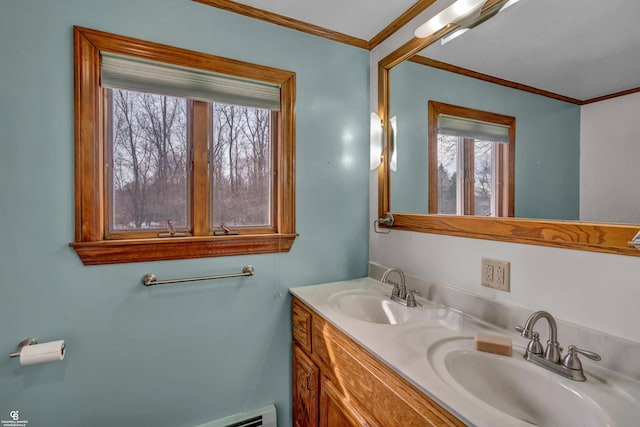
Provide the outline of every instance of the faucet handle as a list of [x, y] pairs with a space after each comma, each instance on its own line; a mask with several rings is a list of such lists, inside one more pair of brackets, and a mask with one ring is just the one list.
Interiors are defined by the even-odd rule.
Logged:
[[515, 326], [515, 330], [520, 333], [523, 337], [531, 339], [533, 336], [532, 331], [526, 329], [522, 326], [518, 325], [519, 326]]
[[578, 353], [583, 355], [594, 361], [600, 361], [602, 357], [598, 354], [594, 352], [586, 350], [580, 349], [573, 345], [568, 346], [568, 352], [571, 353]]
[[594, 352], [580, 349], [573, 345], [568, 346], [568, 354], [563, 358], [562, 363], [563, 366], [569, 369], [576, 370], [582, 370], [582, 363], [578, 357], [578, 353], [583, 355], [587, 357], [592, 360], [597, 361], [601, 360], [601, 356]]
[[527, 346], [527, 353], [532, 354], [539, 356], [542, 356], [544, 353], [544, 349], [539, 339], [539, 333], [535, 331], [533, 331], [530, 335], [531, 339]]
[[414, 293], [415, 294], [420, 294], [419, 290], [413, 289], [409, 289], [408, 288], [406, 297], [407, 307], [412, 307], [421, 306], [423, 305], [417, 302], [416, 302]]

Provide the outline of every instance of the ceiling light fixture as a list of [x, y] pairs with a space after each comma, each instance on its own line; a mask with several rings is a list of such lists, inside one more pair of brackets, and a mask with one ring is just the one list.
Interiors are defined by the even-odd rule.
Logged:
[[453, 33], [458, 33], [454, 37], [450, 37], [447, 41], [449, 41], [461, 34], [459, 31], [463, 29], [471, 29], [494, 16], [499, 12], [514, 4], [520, 0], [457, 0], [457, 1], [430, 19], [414, 31], [417, 38], [426, 38], [446, 28], [446, 33], [441, 36], [445, 37]]

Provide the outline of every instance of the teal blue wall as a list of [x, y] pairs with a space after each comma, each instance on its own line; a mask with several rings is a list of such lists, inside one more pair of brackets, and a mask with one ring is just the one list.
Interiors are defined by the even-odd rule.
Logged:
[[396, 211], [426, 213], [428, 209], [427, 188], [428, 176], [427, 171], [428, 101], [432, 100], [516, 117], [515, 213], [516, 217], [567, 219], [577, 220], [579, 216], [579, 188], [580, 106], [494, 84], [410, 62], [406, 62], [391, 70], [391, 116], [396, 115], [398, 122], [398, 172], [392, 174], [391, 208]]
[[[268, 24], [186, 0], [75, 0], [53, 1], [19, 0], [2, 2], [0, 9], [0, 353], [0, 420], [9, 419], [9, 411], [17, 409], [30, 426], [189, 426], [275, 402], [282, 427], [290, 425], [290, 302], [288, 287], [360, 277], [367, 274], [368, 247], [369, 149], [369, 52]], [[85, 267], [67, 244], [74, 239], [72, 25], [77, 25], [284, 69], [297, 72], [297, 230], [300, 234], [290, 253], [281, 254]], [[22, 367], [7, 356], [26, 335], [45, 341], [65, 339], [69, 349], [62, 362]], [[187, 277], [239, 271], [244, 263], [255, 266], [256, 277], [145, 288], [139, 282], [142, 275], [152, 271], [162, 278]]]

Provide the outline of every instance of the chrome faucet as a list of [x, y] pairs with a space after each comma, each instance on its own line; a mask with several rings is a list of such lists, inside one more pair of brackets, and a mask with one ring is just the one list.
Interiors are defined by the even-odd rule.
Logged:
[[[416, 302], [414, 293], [420, 293], [416, 290], [406, 288], [405, 275], [400, 269], [393, 267], [386, 270], [381, 277], [381, 283], [393, 284], [393, 288], [391, 296], [391, 300], [392, 300], [408, 307], [415, 307], [421, 304]], [[394, 272], [396, 272], [400, 278], [400, 282], [395, 282], [389, 279], [389, 275]]]
[[[404, 300], [406, 297], [406, 291], [405, 276], [403, 272], [397, 268], [393, 267], [388, 269], [383, 273], [381, 278], [381, 282], [394, 285], [392, 292], [392, 296], [400, 297], [401, 293], [403, 294], [402, 297]], [[394, 272], [397, 273], [400, 279], [400, 282], [395, 282], [389, 279], [389, 275]]]
[[517, 327], [516, 330], [520, 331], [522, 336], [531, 339], [527, 348], [527, 353], [534, 354], [537, 356], [543, 356], [542, 346], [539, 340], [539, 334], [532, 330], [535, 324], [539, 319], [544, 318], [546, 319], [549, 326], [549, 338], [546, 349], [544, 351], [544, 358], [551, 362], [557, 363], [560, 359], [560, 351], [559, 344], [557, 340], [557, 325], [552, 315], [545, 311], [536, 311], [528, 318], [523, 328]]
[[[557, 340], [557, 325], [555, 320], [551, 314], [545, 311], [535, 311], [527, 320], [524, 326], [516, 326], [516, 330], [521, 333], [522, 336], [530, 339], [524, 357], [527, 360], [537, 365], [576, 381], [586, 381], [581, 362], [578, 357], [578, 353], [597, 361], [601, 359], [599, 355], [593, 352], [579, 349], [573, 345], [569, 346], [567, 355], [561, 358], [562, 349]], [[545, 350], [539, 340], [539, 333], [533, 330], [536, 323], [540, 318], [545, 318], [549, 326], [549, 337]]]

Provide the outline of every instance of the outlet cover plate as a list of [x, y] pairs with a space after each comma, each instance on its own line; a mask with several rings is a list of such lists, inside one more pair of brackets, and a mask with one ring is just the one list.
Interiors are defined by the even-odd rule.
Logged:
[[481, 285], [484, 286], [500, 290], [506, 292], [510, 292], [510, 263], [507, 261], [492, 259], [483, 257], [482, 260], [481, 281]]

